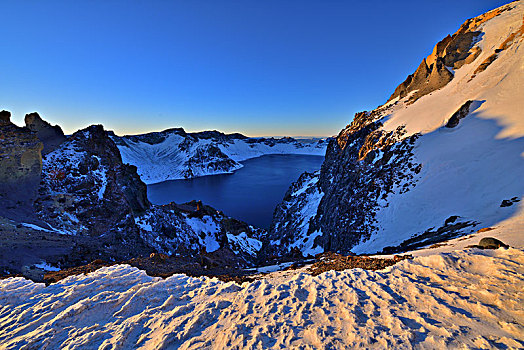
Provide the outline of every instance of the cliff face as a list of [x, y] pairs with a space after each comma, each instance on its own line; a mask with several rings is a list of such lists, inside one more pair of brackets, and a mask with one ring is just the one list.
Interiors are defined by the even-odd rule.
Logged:
[[43, 157], [42, 178], [38, 197], [34, 205], [38, 218], [56, 232], [67, 235], [75, 235], [91, 237], [91, 241], [87, 241], [76, 247], [75, 255], [78, 260], [101, 257], [105, 259], [114, 258], [128, 258], [137, 254], [146, 254], [152, 251], [141, 238], [133, 220], [133, 214], [144, 212], [150, 206], [146, 194], [146, 186], [140, 180], [135, 169], [122, 163], [119, 151], [100, 125], [94, 125], [75, 133], [67, 140]]
[[346, 126], [328, 146], [324, 163], [319, 174], [305, 175], [291, 187], [283, 201], [276, 209], [272, 226], [264, 245], [267, 255], [290, 253], [297, 249], [305, 255], [326, 251], [365, 253], [403, 251], [469, 233], [479, 228], [489, 226], [521, 214], [517, 204], [505, 207], [506, 203], [517, 203], [524, 195], [524, 182], [519, 178], [524, 172], [524, 163], [521, 156], [524, 145], [523, 99], [520, 93], [523, 79], [524, 2], [518, 1], [507, 5], [465, 22], [456, 33], [443, 39], [407, 80], [398, 86], [388, 103], [370, 112], [357, 113], [350, 125]]
[[[18, 127], [10, 121], [11, 113], [7, 111], [0, 111], [0, 195], [5, 199], [29, 206], [36, 197], [38, 188], [41, 179], [42, 161], [42, 155], [54, 149], [64, 141], [65, 137], [60, 127], [51, 125], [41, 119], [37, 113], [28, 114], [25, 118], [26, 127]], [[15, 204], [9, 204], [10, 208]]]
[[36, 196], [36, 192], [38, 188], [42, 166], [41, 152], [43, 148], [42, 142], [30, 130], [16, 126], [10, 120], [11, 113], [7, 111], [0, 111], [0, 195], [4, 201], [8, 200], [19, 201], [23, 202]]
[[454, 77], [453, 71], [462, 67], [463, 65], [472, 63], [482, 52], [481, 46], [476, 45], [482, 38], [483, 33], [479, 28], [487, 21], [510, 9], [508, 7], [501, 7], [480, 16], [467, 20], [459, 29], [455, 34], [449, 35], [436, 44], [431, 54], [423, 60], [415, 72], [407, 77], [405, 81], [398, 86], [388, 100], [401, 99], [410, 95], [409, 102], [412, 103], [421, 97], [443, 87], [449, 83]]
[[315, 174], [304, 174], [290, 189], [284, 198], [284, 202], [277, 207], [266, 245], [272, 246], [271, 241], [280, 240], [280, 247], [269, 247], [271, 253], [285, 254], [289, 247], [300, 249], [305, 256], [324, 251], [335, 251], [347, 254], [361, 240], [370, 238], [372, 233], [376, 231], [379, 224], [375, 217], [378, 208], [397, 187], [406, 192], [413, 186], [422, 167], [414, 159], [413, 149], [419, 134], [405, 137], [405, 132], [401, 126], [396, 130], [387, 132], [380, 129], [383, 125], [381, 121], [387, 110], [357, 113], [352, 123], [339, 133], [336, 139], [330, 141], [321, 171]]
[[419, 135], [413, 135], [406, 138], [402, 128], [389, 132], [379, 129], [382, 125], [380, 119], [368, 124], [364, 121], [370, 117], [367, 113], [357, 114], [349, 128], [341, 132], [335, 141], [331, 142], [326, 153], [326, 159], [321, 169], [319, 184], [320, 188], [325, 195], [320, 203], [318, 212], [330, 214], [316, 216], [310, 227], [311, 231], [325, 232], [318, 240], [318, 244], [326, 250], [346, 253], [361, 240], [369, 238], [377, 228], [378, 223], [375, 217], [376, 211], [380, 203], [387, 200], [388, 196], [396, 187], [406, 191], [414, 184], [415, 176], [420, 172], [421, 166], [414, 160], [413, 147]]

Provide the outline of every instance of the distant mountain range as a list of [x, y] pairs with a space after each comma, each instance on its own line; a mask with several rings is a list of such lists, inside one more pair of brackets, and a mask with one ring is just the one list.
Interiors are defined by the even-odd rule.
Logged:
[[327, 139], [297, 139], [289, 137], [276, 138], [248, 137], [238, 133], [230, 134], [225, 134], [218, 131], [208, 131], [193, 133], [186, 133], [182, 127], [163, 131], [138, 135], [122, 136], [110, 135], [118, 146], [124, 162], [136, 166], [138, 173], [143, 181], [148, 184], [169, 180], [191, 178], [201, 176], [233, 172], [242, 167], [241, 161], [269, 154], [289, 154], [324, 155], [327, 147]]

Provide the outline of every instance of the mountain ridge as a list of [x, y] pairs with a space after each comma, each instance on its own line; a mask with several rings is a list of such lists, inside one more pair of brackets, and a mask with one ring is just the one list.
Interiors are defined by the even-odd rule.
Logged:
[[182, 128], [171, 128], [163, 131], [136, 135], [120, 136], [111, 133], [111, 137], [118, 146], [124, 161], [137, 167], [139, 175], [145, 183], [150, 184], [170, 180], [194, 178], [200, 176], [229, 173], [239, 169], [243, 166], [241, 162], [248, 159], [269, 154], [289, 154], [324, 155], [327, 144], [327, 139], [297, 139], [290, 137], [275, 138], [255, 137], [248, 137], [238, 133], [226, 134], [216, 130], [188, 133]]
[[[425, 58], [408, 80], [424, 86], [423, 90], [401, 83], [387, 103], [370, 112], [361, 112], [329, 143], [322, 170], [312, 179], [293, 184], [295, 195], [288, 194], [276, 211], [266, 244], [268, 252], [286, 253], [298, 247], [304, 254], [331, 250], [346, 253], [370, 253], [406, 250], [469, 233], [484, 226], [490, 226], [515, 215], [522, 215], [522, 206], [517, 203], [524, 197], [524, 187], [519, 174], [524, 174], [524, 162], [521, 154], [524, 147], [524, 120], [521, 113], [524, 108], [521, 89], [524, 67], [523, 34], [524, 2], [511, 3], [466, 21], [455, 34], [436, 44], [432, 54]], [[440, 62], [453, 77], [444, 84], [432, 85], [428, 79], [428, 57], [432, 65]], [[279, 247], [270, 242], [277, 242], [280, 237], [286, 237], [287, 245]], [[451, 45], [464, 36], [469, 39], [463, 44]], [[448, 71], [444, 62], [458, 64]], [[510, 200], [512, 206], [500, 206]], [[401, 90], [406, 92], [395, 97]]]

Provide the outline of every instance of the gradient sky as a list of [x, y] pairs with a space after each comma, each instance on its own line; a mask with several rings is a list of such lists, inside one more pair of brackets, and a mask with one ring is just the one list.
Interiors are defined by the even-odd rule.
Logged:
[[445, 35], [455, 32], [465, 20], [508, 2], [491, 0], [389, 1], [281, 0], [239, 1], [132, 1], [128, 0], [72, 1], [18, 1], [0, 0], [1, 23], [0, 28], [0, 109], [11, 110], [15, 124], [22, 124], [25, 113], [36, 111], [53, 124], [60, 124], [67, 134], [97, 122], [119, 134], [140, 133], [181, 126], [190, 131], [216, 129], [227, 132], [241, 132], [249, 136], [272, 135], [333, 135], [350, 122], [355, 112], [372, 109], [385, 102], [393, 91]]

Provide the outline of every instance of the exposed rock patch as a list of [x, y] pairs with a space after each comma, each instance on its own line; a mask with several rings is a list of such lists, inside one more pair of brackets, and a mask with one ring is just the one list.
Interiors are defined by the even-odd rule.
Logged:
[[505, 199], [501, 201], [500, 207], [507, 207], [511, 206], [515, 203], [519, 202], [521, 200], [518, 197], [514, 197], [510, 199]]
[[[457, 221], [459, 217], [457, 216], [452, 216], [446, 220], [443, 226], [437, 228], [433, 227], [420, 234], [414, 236], [406, 240], [395, 246], [388, 246], [383, 248], [382, 253], [387, 254], [391, 254], [414, 250], [458, 237], [468, 232], [472, 232], [470, 228], [475, 226], [479, 223], [471, 221]], [[450, 220], [451, 217], [454, 220]]]
[[490, 249], [496, 249], [503, 248], [508, 249], [509, 247], [510, 246], [497, 239], [492, 237], [485, 237], [481, 239], [477, 245], [471, 245], [466, 248]]
[[410, 101], [412, 103], [421, 97], [444, 86], [453, 79], [453, 73], [447, 69], [441, 57], [437, 57], [433, 63], [428, 66], [426, 59], [423, 60], [417, 69], [414, 74], [408, 76], [406, 80], [398, 86], [388, 101], [390, 101], [396, 98], [403, 98], [411, 94]]
[[287, 257], [292, 259], [313, 253], [318, 246], [310, 236], [309, 226], [312, 219], [316, 214], [318, 206], [323, 195], [323, 193], [318, 183], [320, 172], [312, 173], [304, 172], [297, 181], [293, 183], [286, 193], [282, 201], [275, 209], [272, 222], [269, 233], [264, 238], [264, 247], [262, 255], [262, 261], [268, 263], [274, 259], [285, 260]]
[[[98, 259], [85, 265], [58, 271], [51, 271], [44, 274], [40, 272], [43, 277], [37, 281], [49, 284], [55, 283], [69, 276], [91, 273], [105, 266], [121, 264], [127, 264], [145, 271], [150, 276], [166, 278], [173, 275], [182, 273], [194, 277], [206, 276], [215, 277], [224, 282], [232, 281], [239, 284], [263, 278], [259, 273], [236, 268], [226, 265], [210, 265], [190, 259], [170, 256], [162, 254], [154, 253], [147, 257], [141, 257], [119, 262], [109, 262]], [[377, 258], [366, 256], [345, 256], [330, 252], [316, 255], [316, 260], [306, 271], [315, 276], [327, 271], [341, 271], [349, 269], [358, 268], [375, 271], [380, 270], [406, 259], [412, 259], [412, 255], [397, 255], [392, 258]], [[304, 262], [299, 261], [285, 270], [295, 270], [304, 266]], [[201, 255], [204, 261], [214, 258], [208, 254]], [[39, 278], [41, 276], [34, 274]]]
[[486, 249], [497, 249], [502, 247], [507, 249], [510, 246], [497, 239], [492, 237], [485, 237], [480, 240], [480, 241], [478, 245], [483, 248]]
[[380, 270], [393, 265], [403, 260], [414, 258], [410, 255], [397, 255], [392, 258], [377, 258], [366, 256], [357, 256], [351, 255], [345, 256], [335, 253], [330, 252], [318, 255], [317, 257], [318, 261], [313, 264], [308, 270], [314, 277], [324, 272], [333, 270], [337, 271], [341, 271], [349, 269], [358, 268], [375, 271]]
[[341, 132], [335, 141], [331, 142], [328, 148], [325, 161], [322, 166], [319, 183], [324, 195], [320, 203], [318, 212], [310, 226], [310, 232], [319, 231], [324, 233], [316, 239], [326, 251], [346, 253], [361, 240], [369, 237], [377, 229], [375, 216], [380, 202], [386, 199], [395, 189], [401, 193], [413, 186], [416, 180], [416, 175], [421, 169], [421, 165], [416, 162], [412, 151], [419, 134], [405, 138], [405, 130], [401, 127], [394, 131], [388, 132], [379, 129], [382, 125], [379, 116], [375, 116], [376, 121], [370, 122], [368, 114], [357, 114], [352, 124]]
[[421, 170], [421, 165], [414, 160], [413, 149], [419, 134], [406, 137], [404, 127], [391, 131], [381, 130], [385, 110], [378, 109], [373, 112], [362, 112], [356, 114], [352, 123], [342, 130], [336, 138], [329, 143], [324, 163], [314, 185], [302, 177], [288, 192], [282, 204], [277, 208], [263, 253], [268, 256], [272, 254], [271, 242], [279, 242], [286, 248], [280, 248], [280, 253], [291, 252], [290, 248], [298, 243], [290, 243], [300, 232], [300, 247], [315, 251], [330, 251], [347, 254], [353, 246], [362, 240], [370, 237], [377, 229], [375, 216], [377, 211], [388, 196], [395, 191], [401, 193], [408, 191], [415, 184], [417, 175]]
[[471, 100], [469, 100], [463, 104], [450, 118], [448, 121], [445, 126], [448, 128], [453, 128], [457, 126], [458, 125], [460, 120], [464, 118], [469, 114], [471, 105], [474, 102]]

